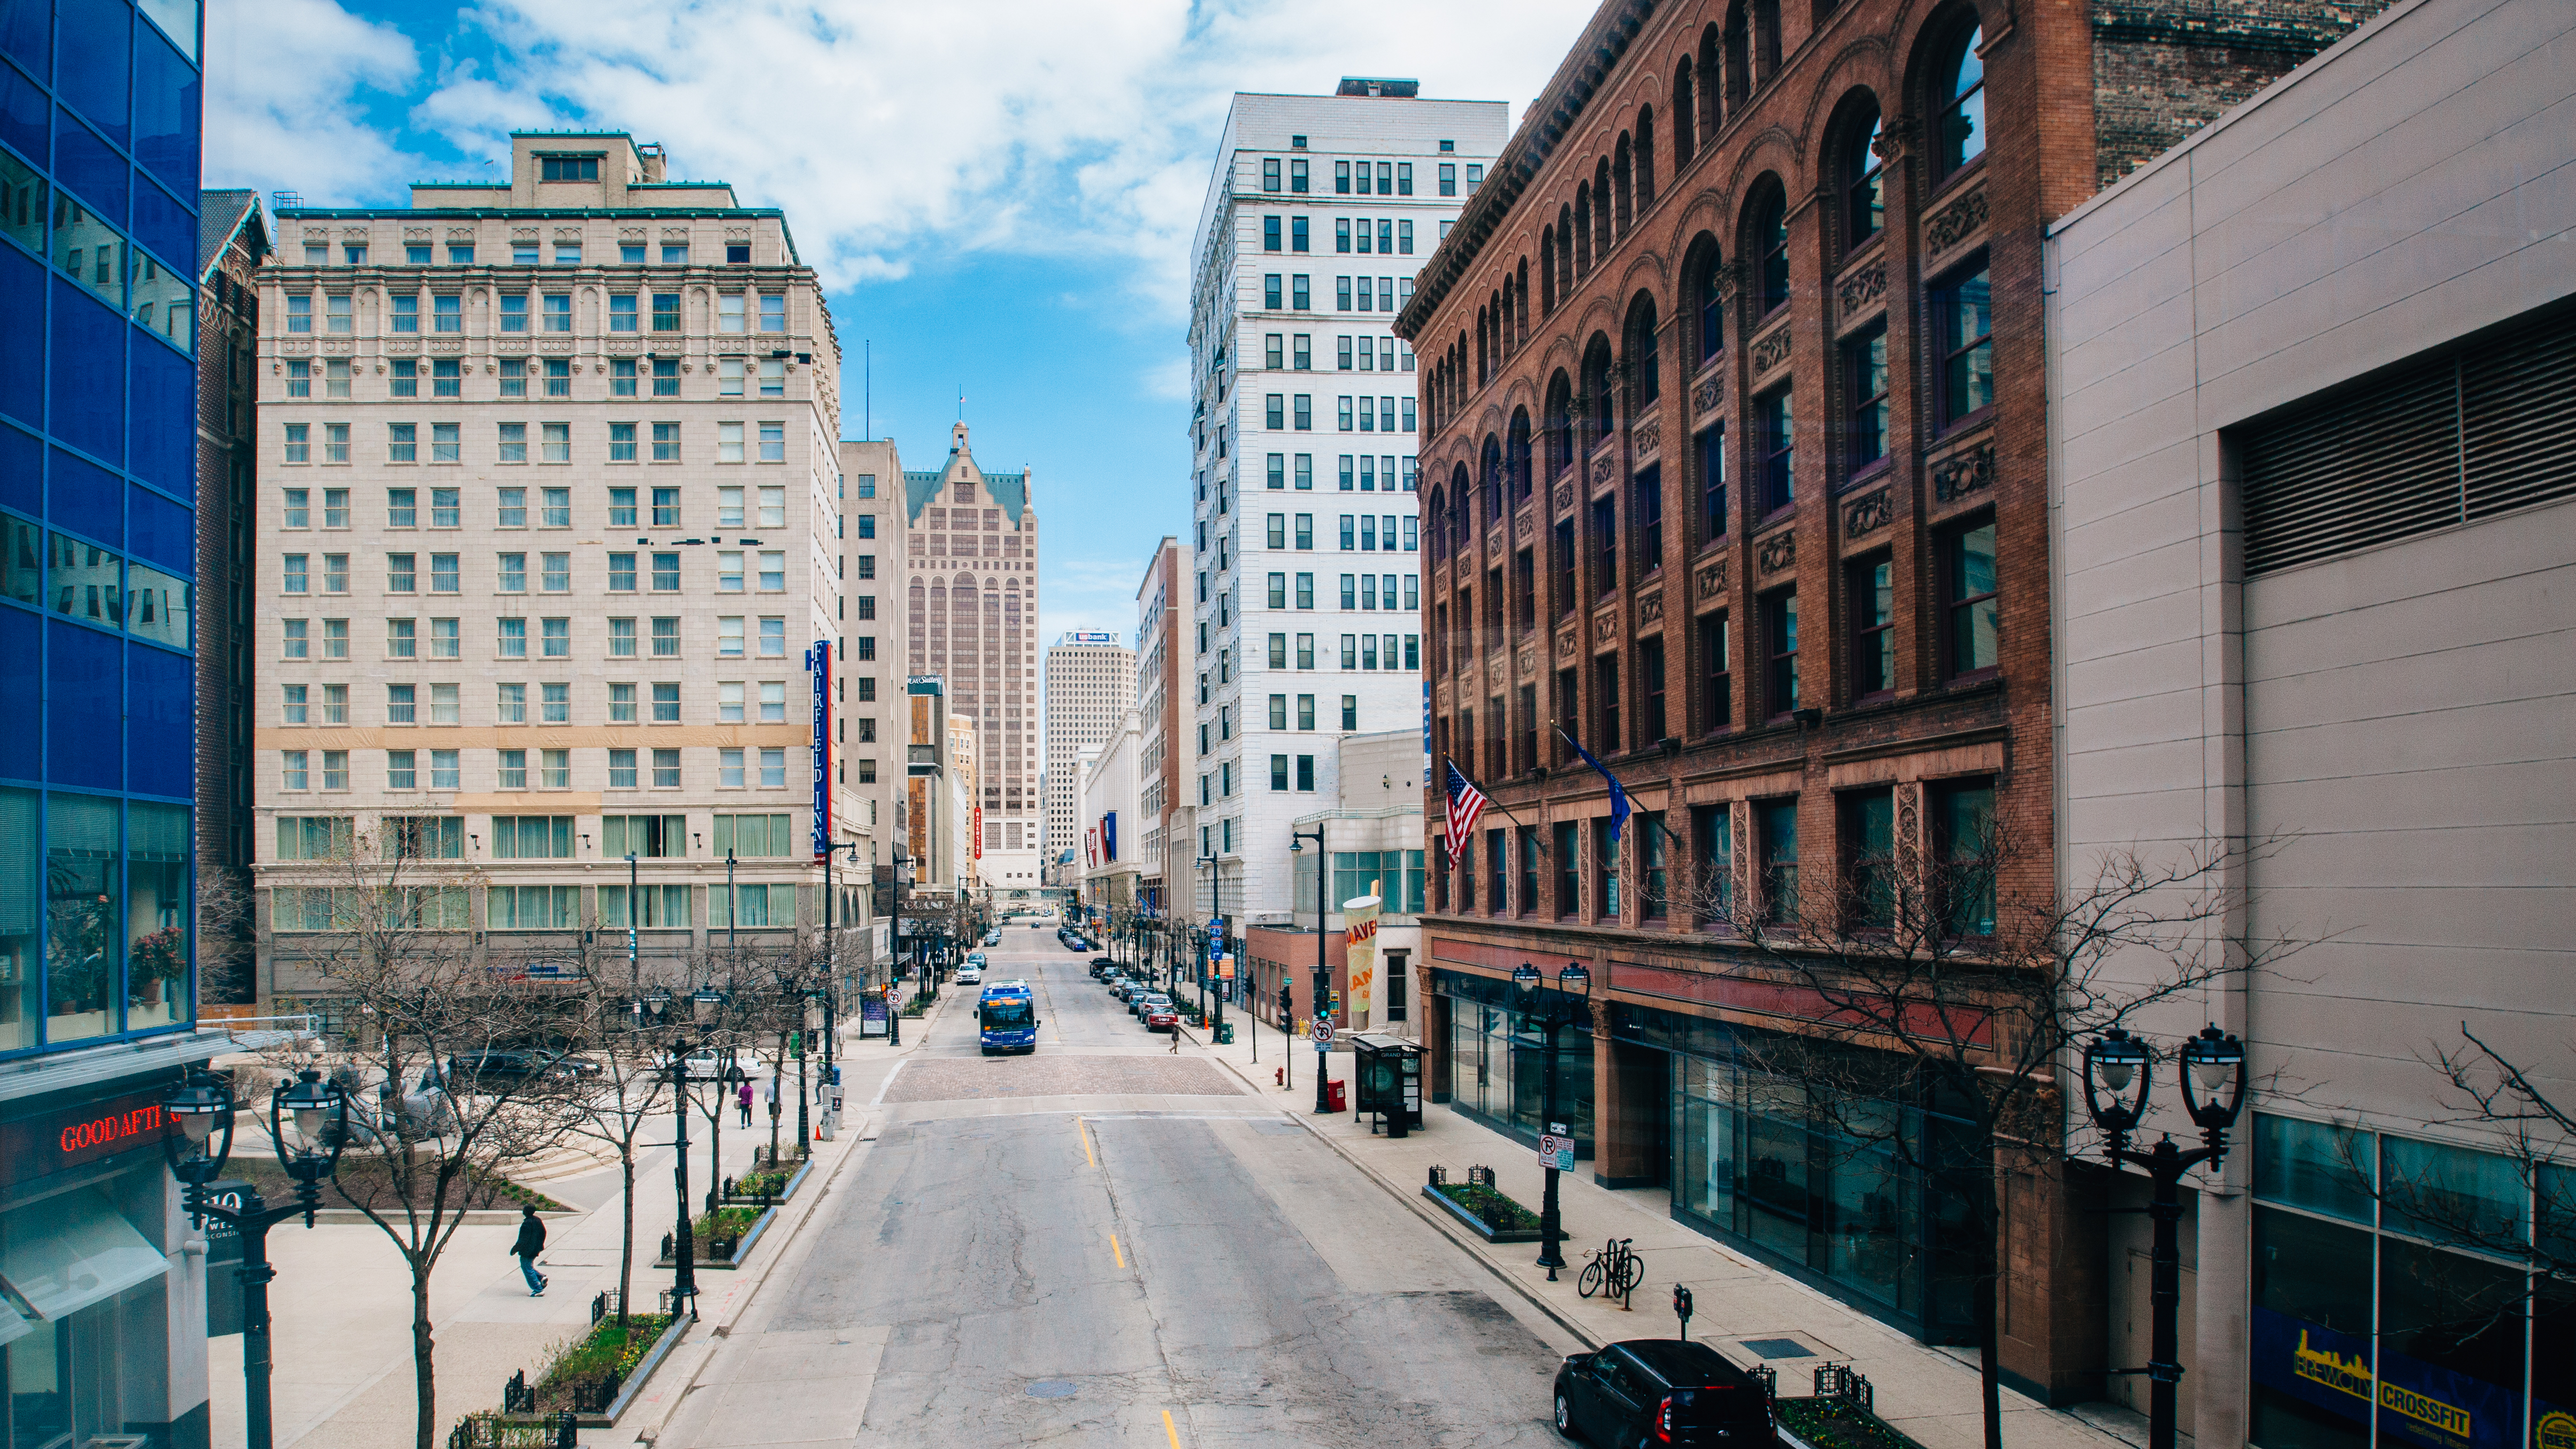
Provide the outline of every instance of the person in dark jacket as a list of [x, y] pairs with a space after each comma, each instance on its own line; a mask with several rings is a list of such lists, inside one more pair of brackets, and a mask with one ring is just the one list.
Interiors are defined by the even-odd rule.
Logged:
[[542, 1296], [547, 1286], [547, 1277], [537, 1271], [536, 1262], [546, 1243], [546, 1228], [532, 1204], [523, 1204], [523, 1217], [511, 1251], [518, 1259], [532, 1296]]

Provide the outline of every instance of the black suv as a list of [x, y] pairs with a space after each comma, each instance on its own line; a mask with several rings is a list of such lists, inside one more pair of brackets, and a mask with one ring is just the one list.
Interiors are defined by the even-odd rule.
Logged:
[[1773, 1449], [1778, 1439], [1767, 1392], [1760, 1383], [1702, 1343], [1655, 1339], [1613, 1343], [1594, 1353], [1567, 1357], [1555, 1378], [1554, 1420], [1561, 1433], [1619, 1449], [1637, 1445], [1725, 1446], [1729, 1449]]

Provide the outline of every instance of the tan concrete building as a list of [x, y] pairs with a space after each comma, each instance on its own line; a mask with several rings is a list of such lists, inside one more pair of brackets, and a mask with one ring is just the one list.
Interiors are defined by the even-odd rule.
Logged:
[[[2576, 903], [2567, 725], [2576, 702], [2576, 389], [2576, 128], [2566, 124], [2576, 14], [2552, 0], [2402, 0], [2317, 59], [2064, 218], [2048, 237], [2056, 721], [2063, 747], [2056, 816], [2063, 887], [2085, 887], [2104, 852], [2135, 849], [2156, 860], [2274, 839], [2227, 874], [2230, 937], [2312, 943], [2293, 958], [2149, 1020], [2145, 1035], [2165, 1051], [2210, 1020], [2246, 1041], [2252, 1085], [2223, 1174], [2190, 1173], [2184, 1192], [2180, 1425], [2202, 1445], [2344, 1446], [2563, 1441], [2576, 1378], [2576, 1314], [2563, 1281], [2525, 1277], [2535, 1251], [2566, 1240], [2576, 1146], [2546, 1124], [2484, 1120], [2425, 1060], [2475, 1034], [2562, 1107], [2576, 1101], [2567, 922]], [[2107, 1362], [2147, 1361], [2146, 1180], [2124, 1171], [2108, 1190]], [[2144, 1134], [2192, 1135], [2161, 1072]], [[2073, 1093], [2075, 1150], [2100, 1162]]]
[[1051, 871], [1049, 884], [1070, 884], [1080, 879], [1083, 870], [1082, 837], [1085, 824], [1080, 818], [1078, 804], [1081, 782], [1080, 753], [1102, 745], [1135, 702], [1138, 685], [1135, 653], [1107, 632], [1068, 632], [1046, 651], [1046, 853]]
[[1184, 611], [1173, 607], [1180, 597], [1181, 553], [1176, 538], [1166, 535], [1158, 545], [1137, 591], [1136, 695], [1139, 724], [1137, 830], [1139, 868], [1138, 897], [1149, 910], [1168, 909], [1167, 873], [1188, 868], [1188, 840], [1175, 840], [1170, 831], [1170, 812], [1180, 799], [1182, 775], [1180, 755]]
[[839, 547], [846, 646], [837, 662], [841, 698], [837, 713], [840, 740], [846, 749], [839, 766], [857, 818], [874, 827], [875, 864], [891, 867], [893, 828], [904, 775], [899, 703], [902, 696], [900, 553], [903, 487], [899, 455], [894, 439], [838, 442], [842, 494]]
[[982, 775], [968, 815], [980, 810], [982, 840], [977, 875], [1003, 895], [1037, 889], [1039, 833], [1037, 624], [1039, 535], [1030, 472], [986, 472], [972, 457], [967, 424], [952, 427], [950, 455], [938, 470], [902, 473], [905, 655], [908, 676], [937, 676], [943, 681], [947, 711], [973, 725]]
[[733, 924], [774, 945], [822, 918], [816, 812], [829, 811], [831, 839], [863, 843], [847, 882], [866, 881], [866, 815], [841, 788], [813, 645], [843, 651], [837, 344], [825, 300], [778, 210], [743, 206], [727, 184], [669, 180], [661, 152], [618, 133], [517, 133], [507, 184], [416, 185], [410, 208], [280, 211], [277, 255], [260, 273], [259, 434], [259, 619], [254, 789], [262, 999], [303, 996], [319, 987], [298, 965], [297, 937], [332, 925], [331, 842], [356, 838], [363, 856], [399, 851], [416, 880], [453, 882], [431, 898], [435, 922], [570, 959], [624, 947], [630, 854], [636, 858], [639, 951], [684, 956]]

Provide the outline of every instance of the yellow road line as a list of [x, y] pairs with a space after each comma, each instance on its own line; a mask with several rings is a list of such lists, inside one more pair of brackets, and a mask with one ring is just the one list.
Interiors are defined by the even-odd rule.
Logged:
[[1116, 1234], [1113, 1232], [1108, 1235], [1113, 1252], [1113, 1256], [1117, 1266], [1123, 1271], [1125, 1265], [1122, 1251]]
[[1171, 1449], [1180, 1449], [1180, 1444], [1170, 1410], [1162, 1410], [1162, 1419]]
[[1081, 1119], [1077, 1117], [1075, 1123], [1085, 1150], [1087, 1164], [1095, 1169], [1098, 1165], [1091, 1138], [1086, 1126]]

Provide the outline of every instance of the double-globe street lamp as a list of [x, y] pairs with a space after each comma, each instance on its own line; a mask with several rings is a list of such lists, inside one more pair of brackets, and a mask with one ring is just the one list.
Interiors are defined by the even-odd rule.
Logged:
[[[1329, 997], [1329, 971], [1327, 955], [1327, 891], [1329, 863], [1325, 853], [1325, 834], [1320, 824], [1314, 832], [1292, 831], [1291, 853], [1302, 853], [1304, 842], [1312, 839], [1316, 846], [1317, 906], [1317, 951], [1310, 1006], [1317, 1031], [1313, 1032], [1317, 1053], [1315, 1113], [1329, 1113], [1328, 1075], [1331, 1028], [1325, 1012]], [[1291, 998], [1284, 978], [1281, 993], [1283, 1029], [1291, 1029], [1289, 1018]]]
[[[243, 1256], [236, 1274], [242, 1286], [247, 1449], [273, 1449], [271, 1320], [267, 1285], [276, 1275], [267, 1258], [266, 1239], [270, 1227], [301, 1214], [312, 1228], [320, 1202], [320, 1183], [333, 1177], [348, 1134], [348, 1096], [337, 1084], [323, 1082], [317, 1069], [307, 1067], [292, 1086], [271, 1096], [270, 1137], [279, 1164], [295, 1184], [295, 1202], [272, 1208], [245, 1185], [232, 1203], [218, 1201], [209, 1186], [220, 1178], [232, 1148], [236, 1105], [228, 1081], [201, 1069], [189, 1069], [162, 1106], [181, 1124], [182, 1137], [164, 1137], [164, 1151], [194, 1226], [209, 1216], [231, 1224], [242, 1242]], [[290, 1116], [301, 1144], [290, 1151], [284, 1129]]]
[[[1555, 1000], [1548, 1000], [1543, 992], [1544, 974], [1525, 960], [1511, 975], [1521, 994], [1523, 1016], [1536, 1019], [1545, 1036], [1545, 1074], [1541, 1123], [1545, 1134], [1560, 1139], [1570, 1138], [1565, 1124], [1556, 1121], [1560, 1031], [1567, 1026], [1590, 1023], [1590, 974], [1580, 962], [1570, 962], [1558, 972]], [[1558, 1270], [1565, 1266], [1560, 1246], [1563, 1239], [1558, 1194], [1558, 1154], [1550, 1153], [1546, 1162], [1540, 1226], [1541, 1252], [1535, 1263], [1547, 1269], [1549, 1280], [1554, 1282]]]
[[2211, 1025], [2185, 1043], [2178, 1054], [2182, 1068], [2179, 1083], [2190, 1119], [2201, 1131], [2205, 1146], [2184, 1152], [2165, 1133], [2149, 1152], [2131, 1151], [2127, 1142], [2145, 1116], [2154, 1058], [2149, 1045], [2116, 1027], [2085, 1046], [2084, 1085], [2089, 1116], [2106, 1138], [2105, 1155], [2115, 1168], [2124, 1163], [2146, 1170], [2153, 1185], [2149, 1214], [2154, 1225], [2151, 1264], [2152, 1324], [2149, 1363], [2142, 1369], [2117, 1370], [2150, 1378], [2149, 1449], [2174, 1449], [2177, 1435], [2176, 1389], [2183, 1372], [2178, 1357], [2180, 1179], [2185, 1172], [2204, 1163], [2217, 1170], [2228, 1150], [2226, 1134], [2238, 1117], [2246, 1075], [2246, 1054], [2240, 1039]]

